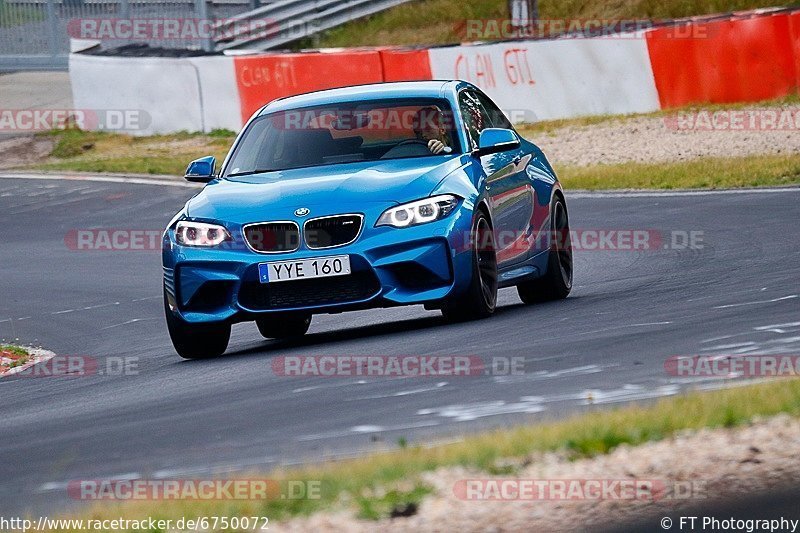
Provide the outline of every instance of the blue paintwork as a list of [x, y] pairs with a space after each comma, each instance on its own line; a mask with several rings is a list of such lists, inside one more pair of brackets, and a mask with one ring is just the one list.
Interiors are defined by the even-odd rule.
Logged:
[[476, 154], [481, 157], [503, 152], [513, 149], [514, 150], [518, 149], [521, 143], [516, 133], [508, 129], [492, 128], [488, 128], [481, 132], [479, 142], [479, 150]]
[[[380, 290], [362, 302], [299, 308], [313, 313], [336, 312], [349, 309], [435, 302], [463, 292], [470, 284], [472, 269], [468, 236], [477, 206], [489, 213], [497, 237], [501, 287], [544, 275], [549, 251], [550, 208], [555, 194], [563, 194], [554, 171], [539, 148], [513, 133], [520, 143], [519, 148], [478, 158], [471, 153], [395, 160], [350, 163], [266, 173], [243, 177], [214, 179], [175, 216], [163, 237], [163, 260], [165, 283], [170, 303], [176, 306], [175, 312], [187, 322], [242, 321], [275, 311], [257, 311], [243, 307], [237, 299], [240, 284], [258, 281], [258, 264], [266, 262], [349, 254], [353, 270], [372, 270], [380, 282]], [[354, 213], [365, 215], [363, 231], [352, 245], [324, 250], [308, 250], [303, 243], [297, 252], [261, 255], [243, 245], [214, 248], [185, 247], [176, 243], [174, 229], [177, 221], [184, 219], [221, 224], [239, 238], [244, 224], [269, 221], [297, 221], [300, 226], [308, 218]], [[466, 89], [478, 91], [473, 85], [462, 81], [439, 82], [428, 81], [371, 85], [330, 90], [278, 100], [262, 108], [254, 117], [276, 111], [362, 100], [420, 97], [448, 99], [459, 123], [464, 124], [458, 104], [459, 92]], [[375, 227], [376, 221], [388, 207], [440, 194], [454, 194], [464, 199], [449, 217], [432, 223], [407, 228]], [[208, 282], [226, 282], [229, 287], [227, 303], [219, 308], [189, 311], [185, 307], [195, 292]], [[423, 287], [406, 285], [397, 275], [399, 265], [412, 265], [427, 279]], [[486, 143], [508, 142], [511, 131], [487, 133]], [[459, 127], [460, 146], [471, 146], [465, 127]], [[241, 133], [221, 168], [220, 175], [224, 176], [232, 151], [241, 138]], [[304, 207], [310, 210], [309, 216], [296, 217], [295, 210]]]

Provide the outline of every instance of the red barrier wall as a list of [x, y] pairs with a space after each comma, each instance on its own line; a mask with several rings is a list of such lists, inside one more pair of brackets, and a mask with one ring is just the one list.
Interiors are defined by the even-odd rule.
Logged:
[[384, 77], [384, 81], [388, 82], [403, 81], [411, 81], [432, 80], [432, 75], [429, 54], [427, 49], [417, 50], [385, 49], [380, 51], [381, 60], [383, 65]]
[[796, 91], [798, 79], [795, 55], [792, 50], [790, 31], [790, 15], [782, 14], [696, 24], [693, 32], [677, 32], [672, 28], [660, 28], [647, 33], [647, 41], [657, 89], [662, 109], [696, 103], [722, 103], [755, 101], [785, 96]]
[[800, 93], [800, 11], [793, 13], [790, 17], [790, 35], [793, 42], [793, 48], [795, 63], [796, 82], [798, 93]]
[[319, 90], [344, 86], [379, 82], [383, 81], [383, 71], [379, 52], [371, 50], [358, 50], [330, 53], [287, 54], [235, 57], [234, 64], [241, 105], [242, 122], [246, 122], [252, 114], [265, 104], [274, 99]]
[[[789, 13], [766, 15], [741, 15], [732, 19], [708, 22], [698, 21], [686, 26], [659, 28], [646, 33], [647, 45], [661, 108], [669, 108], [692, 104], [744, 102], [777, 98], [796, 92], [800, 86], [800, 10]], [[328, 53], [288, 54], [270, 54], [233, 57], [237, 85], [241, 104], [241, 116], [243, 123], [259, 108], [273, 99], [322, 89], [367, 83], [425, 80], [432, 79], [431, 53], [426, 49], [417, 50], [382, 48], [366, 50], [346, 50]]]

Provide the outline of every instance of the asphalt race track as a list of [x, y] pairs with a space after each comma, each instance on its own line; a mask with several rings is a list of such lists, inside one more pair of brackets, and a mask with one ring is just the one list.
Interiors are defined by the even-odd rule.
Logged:
[[[415, 307], [315, 317], [310, 334], [299, 344], [264, 341], [253, 324], [236, 325], [227, 355], [214, 361], [183, 361], [173, 352], [163, 319], [160, 255], [157, 251], [78, 251], [69, 249], [64, 238], [72, 229], [161, 229], [196, 189], [146, 184], [0, 178], [0, 339], [39, 344], [61, 355], [84, 355], [101, 359], [122, 357], [139, 365], [132, 375], [94, 375], [86, 377], [11, 377], [0, 380], [0, 498], [6, 514], [35, 510], [37, 514], [83, 503], [69, 500], [65, 487], [68, 480], [124, 477], [198, 477], [353, 454], [395, 444], [399, 438], [447, 440], [477, 429], [563, 416], [568, 412], [675, 394], [687, 387], [704, 388], [726, 385], [715, 379], [674, 378], [663, 367], [669, 356], [725, 353], [800, 354], [800, 189], [703, 194], [590, 194], [567, 196], [573, 230], [656, 230], [665, 238], [657, 250], [576, 251], [576, 288], [566, 302], [524, 307], [512, 288], [501, 291], [501, 308], [493, 319], [465, 324], [445, 325], [439, 314]], [[272, 372], [271, 358], [287, 355], [407, 355], [412, 354], [526, 358], [523, 375], [386, 379], [281, 377]], [[702, 247], [670, 246], [672, 232], [702, 232]]]

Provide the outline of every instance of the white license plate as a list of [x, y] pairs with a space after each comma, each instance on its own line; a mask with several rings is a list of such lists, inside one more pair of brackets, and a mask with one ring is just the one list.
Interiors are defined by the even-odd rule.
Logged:
[[261, 283], [271, 283], [304, 279], [308, 279], [349, 275], [351, 271], [349, 255], [340, 256], [324, 257], [309, 259], [263, 263], [259, 265], [259, 276]]

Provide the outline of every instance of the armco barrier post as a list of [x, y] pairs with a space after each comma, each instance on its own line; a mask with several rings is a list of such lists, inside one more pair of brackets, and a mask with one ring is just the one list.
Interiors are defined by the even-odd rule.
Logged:
[[130, 19], [131, 17], [129, 0], [120, 0], [120, 18], [125, 19]]
[[[207, 7], [206, 0], [195, 0], [195, 5], [197, 17], [202, 21], [208, 21], [208, 11]], [[202, 45], [203, 50], [210, 52], [214, 49], [213, 37], [209, 36], [203, 40]]]
[[56, 15], [55, 0], [47, 0], [47, 23], [49, 32], [48, 35], [48, 42], [51, 54], [53, 57], [57, 56], [59, 52], [58, 41], [58, 21]]

